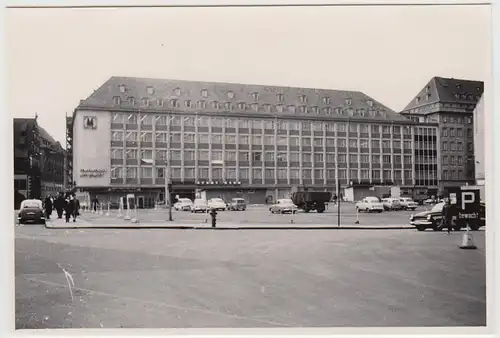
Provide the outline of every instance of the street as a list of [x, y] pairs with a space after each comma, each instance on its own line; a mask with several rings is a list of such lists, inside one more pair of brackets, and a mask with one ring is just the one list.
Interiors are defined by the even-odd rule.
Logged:
[[[275, 231], [271, 230], [210, 231], [153, 229], [124, 230], [120, 229], [47, 229], [38, 225], [16, 227], [15, 253], [16, 297], [16, 328], [164, 328], [241, 327], [422, 326], [485, 326], [486, 320], [485, 232], [473, 232], [477, 250], [459, 250], [462, 233], [420, 232], [413, 230], [354, 230]], [[73, 278], [75, 287], [68, 288]]]

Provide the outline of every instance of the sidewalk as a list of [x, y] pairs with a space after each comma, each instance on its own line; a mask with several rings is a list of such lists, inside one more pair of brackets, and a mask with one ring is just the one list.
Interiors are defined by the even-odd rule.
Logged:
[[244, 225], [227, 222], [217, 222], [216, 227], [212, 228], [210, 222], [206, 223], [182, 223], [177, 221], [171, 222], [165, 220], [164, 224], [158, 223], [144, 223], [140, 222], [136, 223], [128, 222], [129, 223], [120, 222], [105, 224], [93, 224], [89, 221], [80, 219], [75, 222], [66, 223], [65, 220], [56, 219], [47, 221], [46, 228], [53, 229], [143, 229], [193, 229], [216, 230], [310, 230], [331, 229], [354, 230], [392, 230], [415, 229], [413, 226], [391, 226], [369, 225], [358, 225], [352, 226], [342, 225], [339, 227], [333, 224], [299, 224], [295, 223], [291, 224], [269, 224], [249, 223]]

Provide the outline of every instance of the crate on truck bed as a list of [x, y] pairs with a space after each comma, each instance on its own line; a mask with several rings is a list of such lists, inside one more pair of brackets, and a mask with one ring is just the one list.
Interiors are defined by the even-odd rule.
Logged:
[[331, 199], [331, 192], [306, 191], [300, 191], [292, 194], [292, 200], [295, 205], [306, 213], [312, 210], [316, 210], [319, 214], [325, 211], [326, 205]]

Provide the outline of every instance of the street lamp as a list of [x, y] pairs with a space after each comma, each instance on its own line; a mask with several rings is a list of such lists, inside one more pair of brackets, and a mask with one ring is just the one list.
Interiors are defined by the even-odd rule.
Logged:
[[[169, 221], [172, 221], [172, 212], [170, 198], [170, 178], [171, 180], [170, 174], [170, 170], [169, 161], [166, 161], [164, 168], [165, 172], [163, 176], [164, 176], [165, 182], [165, 201], [166, 205], [168, 202], [169, 214]], [[151, 165], [155, 162], [151, 159], [141, 159], [141, 161], [147, 164], [151, 164]]]

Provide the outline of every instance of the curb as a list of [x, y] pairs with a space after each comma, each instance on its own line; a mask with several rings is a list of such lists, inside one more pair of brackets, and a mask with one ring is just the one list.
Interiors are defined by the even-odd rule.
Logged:
[[74, 226], [54, 227], [45, 225], [45, 228], [50, 229], [125, 229], [123, 230], [132, 229], [155, 229], [178, 230], [210, 230], [214, 231], [221, 230], [411, 230], [415, 230], [415, 227], [405, 226], [391, 226], [393, 227], [385, 226], [343, 226], [339, 227], [333, 226], [296, 226], [292, 227], [288, 226], [279, 227], [257, 226], [217, 227], [214, 228], [209, 226], [164, 226], [156, 225], [135, 226], [137, 225], [125, 226], [114, 225], [108, 226]]

